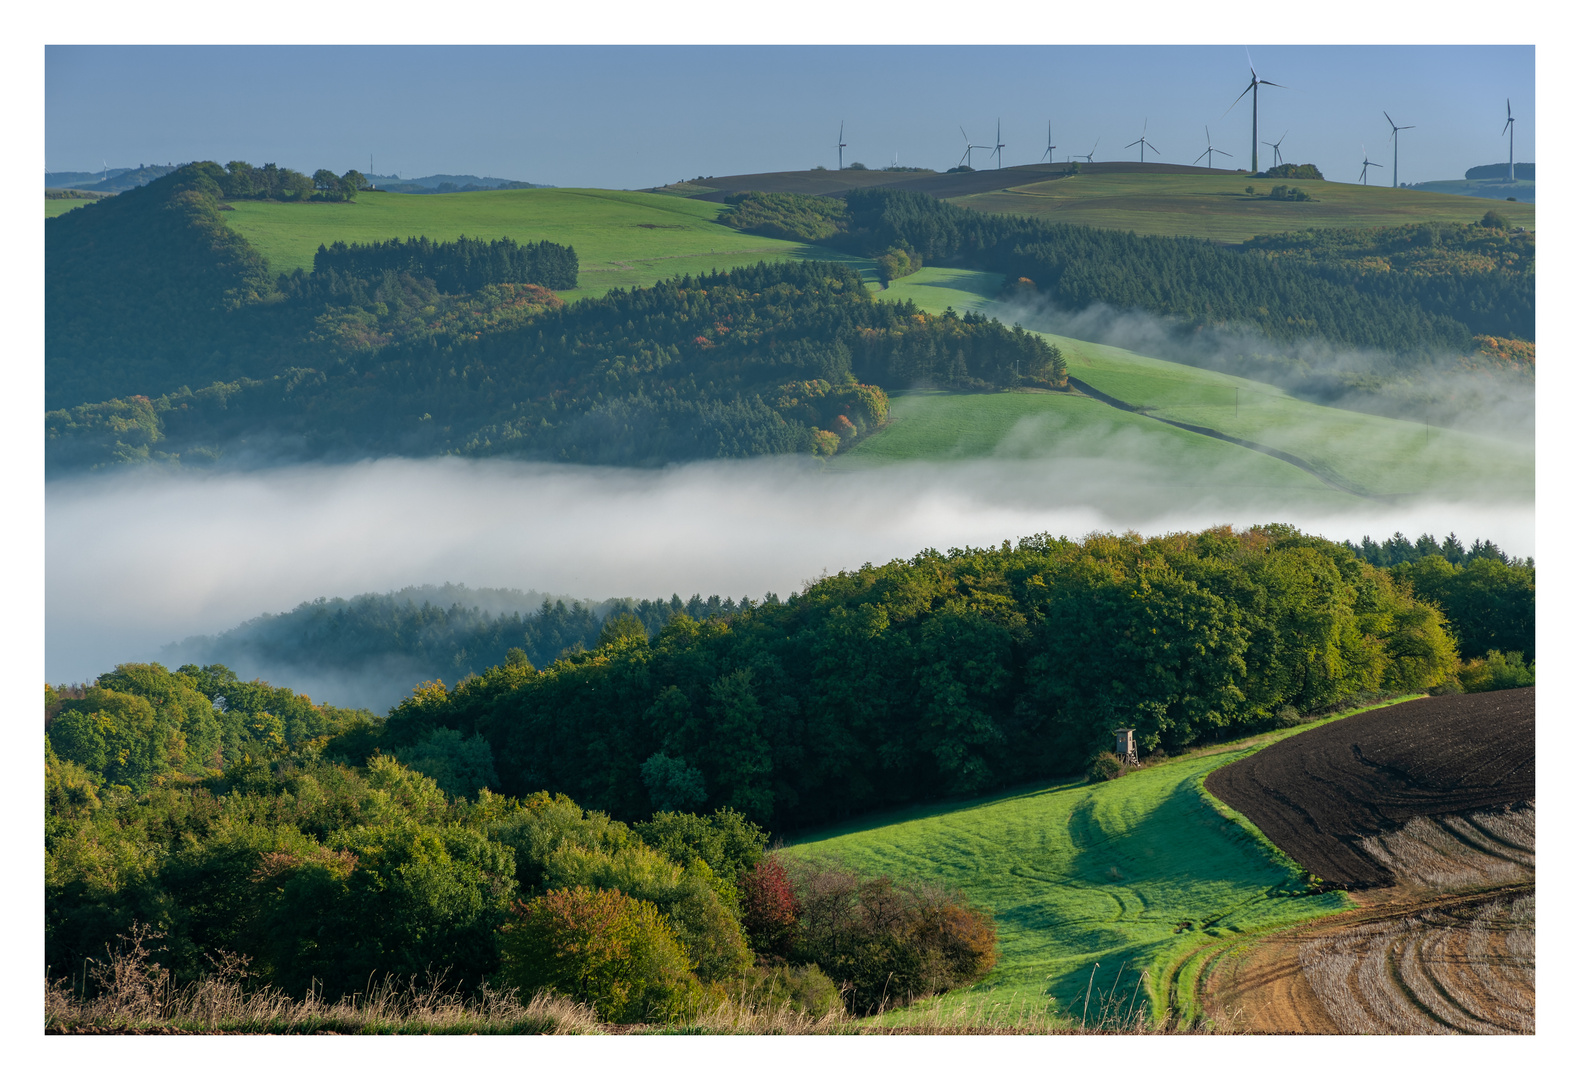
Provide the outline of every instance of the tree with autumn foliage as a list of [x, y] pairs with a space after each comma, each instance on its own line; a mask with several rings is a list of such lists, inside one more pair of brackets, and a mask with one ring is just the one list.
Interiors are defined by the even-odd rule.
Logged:
[[754, 952], [761, 956], [786, 957], [794, 947], [796, 925], [800, 910], [788, 871], [776, 856], [767, 856], [741, 877], [739, 886], [742, 916], [742, 927]]

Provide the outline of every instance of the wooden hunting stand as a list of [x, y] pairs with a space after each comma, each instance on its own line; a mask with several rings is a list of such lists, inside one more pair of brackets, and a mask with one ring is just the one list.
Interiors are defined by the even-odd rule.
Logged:
[[1112, 730], [1116, 737], [1116, 747], [1115, 752], [1122, 762], [1128, 765], [1139, 765], [1139, 761], [1136, 753], [1134, 735], [1134, 728], [1123, 727]]

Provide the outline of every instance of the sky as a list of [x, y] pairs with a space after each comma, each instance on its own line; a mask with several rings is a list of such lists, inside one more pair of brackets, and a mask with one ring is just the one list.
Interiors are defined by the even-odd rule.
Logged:
[[[973, 143], [991, 145], [1002, 123], [1005, 165], [1043, 159], [1051, 123], [1054, 161], [1096, 150], [1096, 160], [1134, 160], [1143, 129], [1159, 160], [1191, 164], [1206, 148], [1210, 128], [1217, 166], [1250, 167], [1251, 119], [1247, 51], [1260, 77], [1283, 85], [1260, 90], [1260, 142], [1280, 141], [1286, 161], [1315, 163], [1329, 180], [1358, 182], [1364, 153], [1384, 166], [1368, 179], [1388, 184], [1394, 161], [1387, 112], [1399, 126], [1399, 182], [1459, 178], [1470, 166], [1507, 160], [1506, 100], [1515, 115], [1515, 160], [1533, 161], [1536, 132], [1535, 51], [1532, 45], [726, 45], [370, 46], [46, 45], [44, 161], [49, 172], [207, 159], [272, 162], [309, 172], [324, 166], [414, 177], [439, 173], [487, 175], [566, 187], [642, 188], [702, 176], [835, 166], [839, 128], [844, 124], [847, 163], [914, 165], [943, 170], [960, 162], [966, 130]], [[1259, 146], [1263, 169], [1272, 162], [1269, 147]]]

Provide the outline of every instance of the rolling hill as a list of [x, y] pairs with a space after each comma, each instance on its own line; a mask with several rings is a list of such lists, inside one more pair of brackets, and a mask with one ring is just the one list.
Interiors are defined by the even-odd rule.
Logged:
[[[1011, 460], [1079, 460], [1093, 455], [1138, 465], [1150, 461], [1157, 483], [1174, 483], [1186, 474], [1212, 477], [1221, 488], [1247, 495], [1270, 488], [1324, 501], [1351, 502], [1341, 492], [1370, 499], [1417, 495], [1530, 497], [1534, 490], [1534, 448], [1528, 439], [1502, 440], [1459, 430], [1315, 404], [1270, 384], [1054, 334], [1043, 335], [1063, 352], [1071, 379], [1136, 410], [1118, 409], [1092, 396], [897, 394], [891, 398], [891, 423], [842, 457], [842, 467], [895, 462], [987, 457]], [[998, 299], [999, 275], [945, 268], [928, 268], [892, 283], [882, 296], [910, 300], [927, 311], [970, 310], [1014, 322], [1017, 312]], [[1302, 467], [1232, 443], [1158, 421], [1192, 425], [1301, 459]]]

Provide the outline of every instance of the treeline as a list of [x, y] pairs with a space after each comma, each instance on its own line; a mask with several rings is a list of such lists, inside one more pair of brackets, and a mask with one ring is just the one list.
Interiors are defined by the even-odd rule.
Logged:
[[[1343, 542], [1354, 554], [1372, 565], [1385, 568], [1411, 562], [1433, 555], [1439, 556], [1457, 568], [1473, 560], [1485, 559], [1512, 566], [1521, 565], [1519, 561], [1508, 555], [1492, 540], [1475, 539], [1468, 550], [1452, 531], [1440, 544], [1431, 533], [1423, 533], [1415, 542], [1411, 541], [1399, 531], [1379, 544], [1368, 535], [1364, 536], [1359, 544], [1348, 541]], [[1528, 557], [1522, 565], [1534, 569], [1534, 561]]]
[[283, 201], [353, 201], [359, 192], [369, 190], [372, 186], [363, 174], [353, 168], [338, 176], [330, 170], [320, 168], [310, 177], [298, 171], [268, 163], [260, 168], [243, 161], [236, 160], [228, 163], [221, 174], [215, 177], [225, 198]]
[[[1345, 546], [1372, 565], [1387, 568], [1397, 583], [1442, 611], [1458, 643], [1459, 654], [1466, 665], [1484, 664], [1491, 653], [1501, 654], [1496, 663], [1522, 665], [1535, 660], [1535, 620], [1536, 598], [1534, 559], [1520, 561], [1508, 555], [1492, 540], [1475, 539], [1468, 550], [1453, 532], [1440, 543], [1425, 532], [1413, 543], [1398, 532], [1380, 544], [1365, 535], [1359, 545], [1345, 541]], [[1512, 682], [1475, 688], [1497, 689], [1534, 682], [1534, 671], [1508, 675]]]
[[[1029, 280], [1045, 298], [1070, 311], [1101, 304], [1177, 318], [1185, 329], [1239, 325], [1254, 327], [1275, 342], [1294, 344], [1312, 338], [1409, 354], [1446, 350], [1475, 353], [1475, 335], [1534, 337], [1534, 280], [1531, 239], [1502, 231], [1427, 227], [1422, 230], [1332, 230], [1336, 233], [1377, 234], [1374, 245], [1394, 245], [1398, 233], [1419, 249], [1407, 272], [1393, 272], [1356, 250], [1339, 256], [1326, 230], [1259, 239], [1235, 249], [1197, 239], [1147, 236], [1010, 215], [985, 215], [923, 194], [879, 188], [853, 189], [840, 201], [816, 196], [743, 194], [733, 197], [729, 219], [755, 232], [826, 243], [875, 258], [896, 251], [912, 253], [927, 263], [975, 267]], [[1491, 244], [1513, 256], [1505, 261], [1459, 258]]]
[[[67, 688], [46, 689], [45, 788], [45, 958], [51, 981], [80, 998], [115, 991], [113, 955], [120, 935], [137, 937], [178, 984], [210, 975], [215, 964], [301, 999], [311, 991], [334, 1000], [386, 977], [436, 979], [472, 993], [485, 982], [526, 999], [542, 989], [587, 1002], [608, 1022], [681, 1022], [732, 997], [747, 1004], [820, 1014], [846, 1007], [863, 1013], [978, 980], [997, 960], [992, 918], [944, 889], [767, 856], [764, 831], [729, 808], [706, 815], [659, 813], [631, 826], [543, 792], [512, 799], [492, 793], [487, 744], [445, 732], [353, 766], [325, 728], [355, 742], [367, 718], [320, 715], [294, 727], [269, 710], [301, 717], [292, 691], [236, 682], [220, 670], [125, 664], [71, 697]], [[84, 717], [129, 735], [106, 755], [84, 745]], [[269, 726], [278, 732], [251, 740], [238, 756], [226, 742], [227, 727]]]
[[547, 786], [619, 817], [726, 803], [774, 829], [800, 828], [888, 806], [988, 790], [1028, 779], [1079, 772], [1120, 723], [1136, 727], [1143, 748], [1173, 753], [1200, 742], [1270, 726], [1285, 708], [1307, 715], [1349, 701], [1438, 686], [1451, 676], [1458, 662], [1441, 614], [1338, 545], [1279, 526], [1235, 534], [1226, 529], [1156, 538], [1094, 536], [1080, 543], [1037, 536], [1012, 547], [924, 554], [823, 579], [803, 594], [703, 624], [677, 616], [652, 640], [640, 631], [610, 634], [604, 646], [539, 670], [499, 667], [448, 692], [434, 686], [390, 714], [375, 744], [400, 745], [444, 729], [488, 741], [506, 794]]
[[1064, 385], [1064, 358], [1042, 338], [973, 313], [932, 315], [872, 298], [853, 269], [831, 264], [784, 262], [681, 278], [542, 311], [483, 335], [409, 336], [321, 369], [298, 367], [278, 376], [140, 401], [122, 399], [48, 414], [48, 458], [55, 467], [208, 453], [257, 439], [296, 440], [296, 453], [315, 458], [369, 453], [511, 455], [601, 464], [632, 464], [781, 453], [830, 453], [872, 431], [887, 418], [887, 397], [878, 384], [926, 384], [964, 388]]
[[448, 293], [474, 292], [492, 284], [529, 283], [558, 291], [577, 288], [579, 267], [574, 248], [545, 241], [521, 244], [508, 238], [492, 241], [463, 237], [455, 241], [431, 241], [425, 237], [350, 245], [338, 240], [328, 247], [321, 245], [314, 257], [313, 278], [334, 274], [365, 279], [380, 278], [388, 272], [432, 279], [440, 291]]
[[241, 670], [276, 683], [309, 681], [337, 686], [336, 698], [383, 709], [398, 703], [415, 683], [438, 679], [452, 685], [491, 667], [523, 663], [545, 668], [561, 657], [600, 646], [600, 635], [623, 614], [637, 619], [645, 635], [656, 634], [678, 613], [699, 621], [730, 617], [751, 606], [750, 600], [695, 595], [684, 601], [677, 595], [665, 600], [614, 598], [595, 603], [544, 597], [534, 602], [528, 595], [508, 590], [480, 590], [446, 586], [310, 601], [282, 614], [260, 616], [218, 635], [190, 638], [166, 647], [163, 656], [170, 663], [192, 662]]

